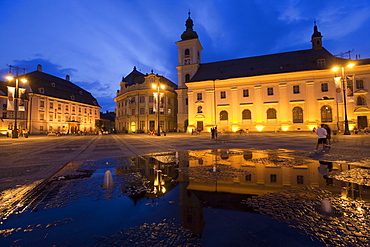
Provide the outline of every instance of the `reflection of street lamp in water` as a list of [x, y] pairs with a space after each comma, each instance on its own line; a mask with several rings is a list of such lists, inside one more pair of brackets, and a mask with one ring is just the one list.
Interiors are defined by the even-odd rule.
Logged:
[[[341, 83], [343, 88], [344, 102], [344, 114], [345, 118], [344, 122], [345, 126], [344, 135], [350, 135], [349, 127], [348, 123], [347, 112], [347, 96], [346, 92], [347, 84], [347, 80], [344, 74], [344, 67], [341, 67]], [[349, 64], [345, 67], [351, 68], [355, 65], [352, 63], [350, 64]], [[336, 71], [340, 70], [339, 69], [339, 67], [335, 67], [331, 70]]]
[[[15, 79], [15, 83], [14, 100], [14, 128], [12, 134], [12, 138], [18, 138], [17, 118], [18, 108], [19, 89], [19, 80], [18, 78], [15, 78], [11, 76], [7, 76], [6, 79], [9, 81], [11, 81]], [[20, 79], [20, 81], [24, 83], [28, 81], [25, 79]]]

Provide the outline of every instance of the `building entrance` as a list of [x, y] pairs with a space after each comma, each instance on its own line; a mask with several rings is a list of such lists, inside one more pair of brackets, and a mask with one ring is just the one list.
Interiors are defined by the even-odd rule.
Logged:
[[197, 121], [197, 130], [203, 130], [203, 121]]
[[366, 127], [368, 127], [368, 123], [367, 116], [358, 116], [357, 119], [358, 125], [358, 129], [362, 129]]

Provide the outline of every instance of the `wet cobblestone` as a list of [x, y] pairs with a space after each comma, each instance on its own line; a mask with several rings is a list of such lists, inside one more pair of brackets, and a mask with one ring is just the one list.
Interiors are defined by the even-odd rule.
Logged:
[[[268, 215], [274, 219], [288, 224], [290, 227], [300, 229], [308, 235], [319, 240], [329, 246], [368, 246], [370, 239], [370, 202], [347, 199], [345, 200], [338, 197], [333, 197], [330, 192], [317, 188], [308, 187], [297, 190], [290, 190], [253, 197], [243, 201], [241, 203], [252, 208], [259, 213]], [[332, 212], [327, 212], [322, 208], [324, 199], [330, 200], [332, 208]]]
[[124, 229], [110, 236], [95, 237], [97, 240], [93, 246], [99, 247], [110, 246], [145, 247], [149, 246], [158, 247], [172, 246], [185, 247], [198, 247], [202, 246], [202, 242], [200, 238], [194, 235], [190, 230], [186, 229], [179, 224], [175, 223], [174, 220], [163, 220], [162, 222], [158, 223], [145, 224], [140, 226], [132, 227], [128, 229]]

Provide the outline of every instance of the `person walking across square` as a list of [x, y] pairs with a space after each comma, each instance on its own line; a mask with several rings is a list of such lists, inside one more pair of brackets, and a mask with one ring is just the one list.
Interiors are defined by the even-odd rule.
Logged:
[[317, 143], [316, 148], [314, 151], [316, 152], [318, 149], [320, 144], [322, 144], [323, 147], [322, 152], [325, 152], [325, 148], [326, 142], [327, 132], [325, 128], [323, 127], [326, 125], [322, 124], [321, 123], [321, 127], [319, 127], [316, 131], [317, 136], [318, 134], [318, 139]]

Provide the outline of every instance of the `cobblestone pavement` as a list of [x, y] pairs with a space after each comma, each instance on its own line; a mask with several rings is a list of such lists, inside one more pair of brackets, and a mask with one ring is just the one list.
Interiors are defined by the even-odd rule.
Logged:
[[236, 148], [281, 149], [294, 150], [303, 156], [319, 160], [334, 160], [357, 161], [365, 159], [370, 160], [370, 135], [352, 135], [346, 136], [341, 134], [333, 136], [332, 147], [325, 153], [313, 151], [316, 145], [317, 136], [313, 133], [307, 132], [279, 132], [275, 133], [250, 133], [241, 135], [237, 134], [224, 134], [220, 133], [217, 140], [210, 139], [209, 133], [202, 133], [198, 135], [192, 135], [184, 133], [169, 133], [165, 136], [152, 136], [145, 134], [138, 134], [79, 136], [33, 136], [15, 139], [0, 137], [0, 192], [12, 188], [34, 183], [48, 178], [70, 162], [134, 156], [148, 153], [181, 150], [220, 149]]

